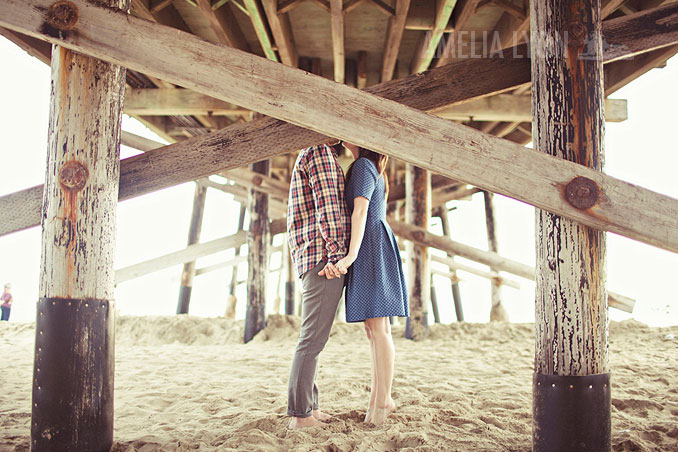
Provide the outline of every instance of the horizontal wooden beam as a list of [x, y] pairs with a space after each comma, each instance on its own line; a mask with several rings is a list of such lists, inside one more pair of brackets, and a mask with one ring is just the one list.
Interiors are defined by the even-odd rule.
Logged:
[[431, 255], [431, 261], [445, 264], [450, 270], [437, 272], [433, 268], [431, 272], [450, 278], [456, 276], [455, 271], [462, 271], [492, 280], [499, 281], [501, 285], [505, 285], [520, 290], [520, 283], [511, 279], [502, 276], [498, 273], [493, 271], [486, 271], [457, 262], [451, 257]]
[[124, 112], [130, 115], [161, 116], [188, 115], [207, 115], [220, 116], [233, 115], [249, 117], [251, 110], [241, 108], [237, 106], [194, 91], [183, 89], [161, 88], [155, 89], [151, 88], [139, 89], [127, 88], [125, 95]]
[[[261, 122], [251, 122], [225, 143], [220, 136], [209, 137], [221, 163], [227, 153], [230, 161], [250, 162], [326, 140], [327, 135], [347, 140], [429, 170], [517, 199], [602, 230], [607, 230], [674, 251], [678, 251], [678, 200], [637, 187], [576, 164], [543, 154], [454, 123], [419, 112], [405, 106], [252, 55], [209, 43], [188, 34], [78, 0], [74, 1], [80, 17], [76, 27], [68, 33], [53, 32], [44, 26], [50, 0], [0, 0], [0, 25], [53, 42], [91, 56], [129, 67], [223, 100], [313, 129], [317, 134], [294, 133], [289, 142], [281, 141], [280, 124], [270, 123], [264, 132]], [[127, 185], [120, 190], [121, 198], [159, 184], [158, 180], [138, 179], [138, 174], [148, 178], [149, 161], [157, 157], [149, 153], [131, 158], [125, 171]], [[569, 203], [566, 186], [581, 177], [598, 187], [600, 201], [588, 209], [578, 209]], [[200, 152], [200, 162], [185, 157], [185, 151], [168, 161], [172, 166], [185, 168], [216, 166], [210, 155]], [[241, 154], [233, 152], [234, 144], [255, 131], [262, 137], [258, 143], [272, 148], [258, 152], [250, 139]], [[502, 58], [500, 64], [517, 63], [529, 67], [529, 60]], [[663, 34], [677, 24], [669, 23], [657, 33]], [[370, 92], [388, 91], [389, 82]], [[163, 52], [168, 42], [173, 42], [173, 53]], [[454, 84], [446, 82], [443, 88], [454, 92]], [[167, 184], [177, 184], [176, 177], [170, 176]], [[425, 90], [435, 89], [435, 83], [428, 83]], [[173, 152], [191, 140], [177, 144]]]
[[[469, 121], [510, 121], [531, 122], [531, 96], [525, 96], [502, 94], [473, 101], [436, 111], [436, 115], [447, 119]], [[607, 122], [620, 122], [628, 120], [627, 101], [622, 99], [606, 99], [605, 104], [605, 118]]]
[[[422, 228], [399, 221], [388, 221], [394, 233], [402, 238], [424, 246], [432, 247], [489, 266], [497, 271], [502, 271], [534, 281], [535, 277], [535, 268], [531, 266], [514, 261], [501, 256], [497, 253], [480, 249], [454, 241], [446, 237], [439, 236], [431, 233]], [[609, 293], [608, 299], [609, 306], [628, 312], [632, 312], [634, 300], [620, 295]]]
[[[241, 231], [235, 234], [210, 241], [187, 246], [185, 249], [122, 268], [115, 271], [115, 280], [116, 284], [140, 277], [147, 274], [177, 265], [194, 261], [199, 258], [232, 248], [239, 247], [246, 243], [247, 231]], [[272, 235], [286, 231], [286, 220], [282, 219], [278, 219], [271, 222], [270, 226]]]

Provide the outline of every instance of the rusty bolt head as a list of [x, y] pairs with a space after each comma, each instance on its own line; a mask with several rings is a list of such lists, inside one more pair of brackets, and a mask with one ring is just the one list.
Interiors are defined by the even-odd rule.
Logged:
[[262, 182], [263, 184], [263, 179], [261, 176], [257, 175], [255, 175], [252, 180], [252, 183], [256, 186], [261, 186]]
[[74, 29], [78, 21], [79, 15], [77, 7], [75, 4], [69, 1], [63, 0], [55, 3], [50, 6], [47, 13], [47, 18], [51, 25], [61, 30], [69, 30]]
[[575, 208], [583, 210], [591, 208], [598, 202], [600, 190], [596, 183], [590, 179], [583, 177], [576, 177], [567, 184], [565, 191], [565, 195], [568, 202]]
[[414, 231], [413, 234], [412, 233], [414, 239], [418, 241], [422, 241], [424, 238], [424, 233], [421, 231]]
[[86, 167], [77, 161], [72, 161], [66, 163], [59, 171], [59, 181], [61, 185], [70, 190], [79, 190], [83, 188], [88, 177], [88, 172]]

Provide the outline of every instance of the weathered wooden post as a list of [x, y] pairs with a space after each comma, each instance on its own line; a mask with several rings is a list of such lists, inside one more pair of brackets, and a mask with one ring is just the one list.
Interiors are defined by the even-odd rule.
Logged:
[[[451, 276], [451, 280], [452, 292], [455, 309], [456, 319], [460, 322], [464, 321], [463, 309], [458, 279], [456, 275], [456, 270], [452, 268], [449, 268]], [[438, 215], [441, 220], [442, 231], [444, 236], [451, 238], [451, 233], [448, 216], [448, 211], [444, 206], [439, 208]], [[454, 255], [448, 252], [447, 256], [451, 258]]]
[[[247, 304], [244, 335], [244, 342], [249, 342], [265, 325], [265, 315], [270, 235], [268, 208], [268, 194], [249, 188], [248, 207], [250, 218], [250, 222], [247, 236], [248, 252]], [[270, 161], [266, 160], [250, 165], [250, 170], [269, 177], [270, 171]]]
[[[37, 318], [32, 402], [31, 447], [32, 451], [109, 451], [113, 440], [114, 338], [114, 282], [115, 228], [119, 175], [119, 152], [122, 110], [126, 72], [124, 68], [78, 54], [61, 47], [54, 47], [51, 62], [52, 73], [47, 168], [43, 201], [41, 266]], [[70, 2], [57, 2], [47, 10], [48, 27], [69, 32], [77, 27], [78, 9]], [[123, 0], [105, 1], [111, 7], [127, 9], [129, 4]]]
[[[495, 228], [494, 207], [494, 194], [487, 191], [483, 191], [486, 223], [488, 242], [488, 250], [492, 252], [498, 252], [498, 246]], [[490, 321], [509, 321], [508, 314], [501, 301], [501, 282], [498, 277], [491, 280], [491, 302]], [[491, 272], [496, 269], [490, 268]]]
[[[187, 243], [189, 246], [199, 242], [204, 211], [207, 187], [199, 182], [196, 182], [192, 212]], [[181, 280], [177, 309], [176, 314], [188, 314], [192, 288], [193, 279], [195, 275], [195, 261], [184, 263]]]
[[[227, 306], [225, 316], [228, 319], [235, 319], [236, 314], [237, 300], [235, 292], [238, 284], [238, 264], [234, 263], [232, 270], [232, 275], [230, 285], [229, 294], [227, 298]], [[238, 232], [242, 231], [244, 227], [244, 220], [246, 212], [246, 207], [241, 204], [238, 223]], [[240, 255], [241, 247], [236, 247], [234, 251], [236, 259]]]
[[[408, 241], [407, 246], [409, 303], [410, 315], [406, 321], [406, 327], [405, 336], [409, 339], [422, 339], [428, 335], [428, 308], [430, 301], [430, 259], [428, 247]], [[427, 229], [430, 216], [431, 195], [430, 191], [430, 172], [408, 164], [406, 170], [406, 222]]]
[[[536, 344], [533, 395], [533, 451], [540, 452], [609, 451], [611, 446], [610, 401], [610, 379], [608, 357], [608, 318], [606, 288], [606, 242], [605, 233], [542, 210], [536, 210]], [[531, 46], [533, 133], [536, 149], [599, 170], [603, 169], [604, 107], [600, 0], [533, 0], [531, 4]], [[596, 183], [583, 176], [562, 183], [561, 196], [575, 208], [586, 210], [597, 204], [602, 194]]]
[[295, 311], [296, 274], [292, 260], [287, 240], [286, 238], [283, 247], [283, 256], [284, 262], [283, 262], [285, 273], [285, 315], [294, 315]]

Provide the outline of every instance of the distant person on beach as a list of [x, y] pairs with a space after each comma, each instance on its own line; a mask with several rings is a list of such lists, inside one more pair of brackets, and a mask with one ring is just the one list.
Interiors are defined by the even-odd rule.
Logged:
[[1, 317], [1, 321], [9, 321], [13, 299], [11, 292], [11, 284], [7, 283], [4, 287], [4, 291], [0, 298], [1, 305], [0, 306], [2, 313]]
[[292, 258], [298, 275], [302, 281], [302, 320], [301, 329], [291, 368], [288, 391], [288, 415], [293, 417], [288, 426], [292, 429], [324, 425], [323, 421], [331, 417], [320, 411], [316, 378], [318, 356], [327, 342], [343, 290], [345, 276], [333, 265], [346, 256], [350, 228], [349, 217], [345, 200], [343, 171], [338, 163], [335, 149], [327, 144], [302, 149], [295, 163], [290, 186], [287, 220], [288, 239]]
[[371, 349], [372, 387], [365, 422], [381, 425], [396, 407], [391, 395], [395, 353], [389, 318], [393, 316], [409, 316], [408, 296], [399, 248], [394, 235], [386, 219], [386, 211], [388, 191], [388, 182], [385, 170], [388, 157], [349, 143], [343, 143], [355, 159], [346, 173], [346, 198], [351, 216], [350, 246], [346, 256], [334, 265], [343, 274], [347, 274], [346, 299], [346, 322], [364, 322]]

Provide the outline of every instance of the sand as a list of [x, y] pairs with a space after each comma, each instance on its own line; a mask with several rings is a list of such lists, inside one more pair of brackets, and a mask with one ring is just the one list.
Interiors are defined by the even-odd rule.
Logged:
[[[296, 317], [271, 316], [267, 328], [248, 345], [241, 344], [242, 322], [188, 317], [123, 317], [118, 320], [116, 339], [115, 422], [115, 452], [159, 451], [530, 451], [531, 447], [531, 386], [533, 355], [533, 325], [509, 323], [434, 325], [430, 339], [416, 343], [402, 339], [402, 327], [393, 328], [397, 357], [393, 396], [399, 407], [384, 427], [375, 427], [362, 424], [369, 388], [369, 361], [367, 344], [361, 325], [337, 323], [321, 358], [319, 379], [321, 407], [335, 417], [326, 428], [289, 432], [285, 415], [287, 379], [300, 320]], [[634, 321], [611, 324], [612, 404], [613, 451], [678, 451], [678, 339], [667, 339], [666, 335], [678, 336], [678, 328], [651, 328]], [[1, 322], [0, 327], [0, 355], [2, 359], [2, 388], [0, 392], [0, 451], [28, 451], [34, 325]]]

